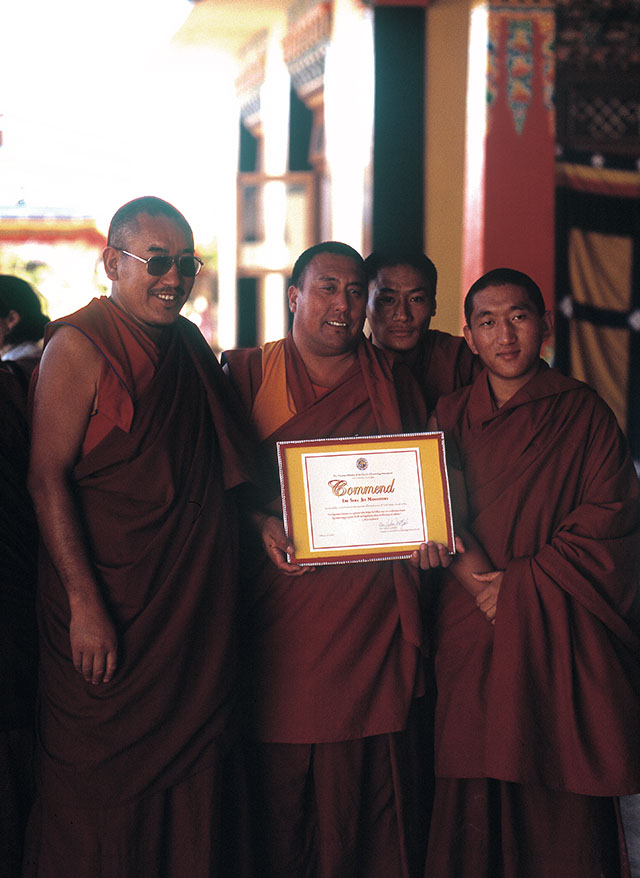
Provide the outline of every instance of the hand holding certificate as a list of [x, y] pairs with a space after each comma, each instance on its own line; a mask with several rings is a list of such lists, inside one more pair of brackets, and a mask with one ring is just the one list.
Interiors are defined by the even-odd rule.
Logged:
[[295, 554], [290, 557], [292, 564], [307, 565], [368, 561], [408, 557], [423, 543], [432, 540], [448, 546], [453, 552], [453, 528], [442, 432], [282, 442], [277, 443], [285, 527], [295, 546]]

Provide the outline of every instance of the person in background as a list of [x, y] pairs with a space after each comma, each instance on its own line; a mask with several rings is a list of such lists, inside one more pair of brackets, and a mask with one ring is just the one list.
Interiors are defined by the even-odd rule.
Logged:
[[40, 359], [45, 328], [49, 321], [48, 316], [43, 313], [40, 299], [31, 286], [21, 278], [9, 275], [0, 275], [0, 359], [17, 375], [26, 391], [33, 371]]
[[200, 268], [190, 225], [174, 206], [156, 197], [143, 197], [121, 206], [112, 219], [103, 259], [112, 292], [50, 325], [35, 383], [29, 484], [44, 546], [39, 575], [40, 681], [37, 765], [38, 790], [27, 833], [25, 875], [43, 878], [121, 878], [126, 875], [201, 878], [224, 875], [235, 840], [225, 822], [230, 810], [225, 779], [234, 750], [237, 652], [237, 523], [235, 490], [246, 482], [252, 455], [246, 439], [247, 425], [235, 410], [228, 383], [200, 331], [180, 314]]
[[591, 388], [548, 367], [538, 355], [554, 324], [537, 284], [524, 273], [506, 267], [490, 271], [473, 284], [465, 300], [465, 339], [485, 367], [472, 385], [440, 399], [429, 426], [445, 431], [456, 522], [467, 549], [446, 571], [435, 618], [437, 702], [435, 732], [436, 788], [425, 877], [431, 878], [618, 878], [629, 875], [617, 796], [640, 792], [640, 633], [637, 588], [640, 553], [638, 482], [626, 442], [611, 411]]
[[[463, 338], [429, 328], [436, 313], [437, 270], [433, 262], [422, 251], [381, 248], [373, 251], [365, 260], [368, 284], [367, 318], [374, 345], [383, 350], [391, 360], [398, 398], [403, 408], [412, 407], [411, 399], [406, 399], [406, 389], [415, 381], [420, 387], [428, 412], [432, 411], [440, 397], [470, 383], [481, 370], [481, 364], [471, 351]], [[428, 758], [428, 776], [433, 784], [432, 758], [435, 698], [432, 664], [433, 656], [431, 652], [426, 661], [427, 694], [421, 701], [420, 732]], [[423, 582], [425, 624], [430, 625], [432, 620], [431, 600], [438, 590], [438, 582], [442, 571], [422, 574]], [[411, 426], [418, 431], [426, 429], [426, 420], [415, 419]]]
[[[434, 264], [423, 252], [380, 249], [373, 252], [365, 259], [368, 287], [367, 317], [374, 345], [386, 351], [393, 359], [395, 369], [400, 363], [408, 366], [422, 389], [428, 411], [432, 411], [439, 397], [470, 383], [480, 370], [481, 366], [462, 338], [429, 328], [436, 311], [437, 270]], [[401, 393], [403, 383], [400, 378], [397, 382]]]
[[29, 450], [24, 388], [17, 377], [0, 364], [0, 557], [3, 561], [0, 565], [0, 874], [5, 878], [18, 878], [21, 873], [24, 833], [33, 795], [33, 756], [37, 662], [37, 635], [35, 605], [38, 536], [35, 515], [26, 485]]

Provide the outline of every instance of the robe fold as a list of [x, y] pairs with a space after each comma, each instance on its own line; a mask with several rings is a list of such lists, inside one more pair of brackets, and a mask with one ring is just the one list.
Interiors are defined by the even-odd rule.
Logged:
[[493, 407], [486, 373], [470, 387], [440, 401], [435, 414], [464, 471], [468, 495], [470, 528], [486, 551], [494, 570], [505, 570], [498, 601], [495, 627], [488, 623], [469, 595], [448, 572], [440, 600], [437, 624], [436, 672], [438, 692], [436, 716], [436, 775], [461, 778], [488, 777], [592, 796], [617, 796], [640, 791], [640, 645], [637, 598], [639, 571], [638, 482], [628, 450], [612, 413], [592, 389], [541, 364], [540, 372], [500, 409]]
[[[434, 409], [439, 398], [471, 383], [483, 368], [480, 361], [471, 351], [464, 338], [440, 331], [428, 329], [414, 350], [407, 355], [394, 354], [394, 373], [401, 364], [408, 367], [421, 388], [428, 412]], [[402, 398], [403, 382], [397, 381], [400, 398]]]
[[629, 868], [616, 796], [640, 789], [640, 757], [637, 740], [640, 717], [640, 659], [636, 597], [639, 570], [638, 483], [626, 445], [611, 411], [588, 386], [551, 370], [541, 361], [538, 373], [500, 408], [495, 407], [486, 373], [479, 376], [473, 385], [439, 401], [436, 412], [439, 427], [445, 431], [450, 464], [464, 470], [469, 506], [469, 526], [486, 551], [491, 567], [504, 572], [493, 626], [451, 572], [447, 570], [436, 616], [436, 678], [438, 691], [435, 730], [436, 787], [425, 878], [629, 878]]
[[83, 809], [123, 807], [169, 788], [213, 766], [234, 722], [237, 666], [236, 583], [237, 516], [231, 488], [247, 480], [249, 459], [241, 415], [233, 412], [226, 380], [198, 329], [183, 317], [165, 331], [156, 356], [138, 327], [110, 301], [102, 297], [51, 327], [48, 338], [63, 323], [85, 334], [105, 358], [100, 382], [92, 447], [79, 459], [72, 476], [94, 570], [119, 637], [118, 669], [112, 682], [95, 686], [85, 682], [72, 665], [69, 640], [69, 608], [66, 592], [45, 550], [42, 554], [38, 598], [41, 633], [40, 711], [40, 795], [45, 806]]
[[[299, 578], [281, 574], [270, 561], [265, 561], [251, 583], [246, 632], [249, 735], [262, 742], [315, 743], [344, 741], [405, 729], [412, 700], [424, 690], [422, 654], [425, 644], [422, 628], [419, 573], [403, 561], [321, 566]], [[225, 352], [229, 374], [261, 435], [270, 470], [269, 482], [275, 510], [280, 512], [275, 441], [349, 436], [402, 432], [403, 426], [389, 365], [364, 337], [357, 350], [357, 362], [335, 386], [318, 396], [291, 336], [260, 349]]]

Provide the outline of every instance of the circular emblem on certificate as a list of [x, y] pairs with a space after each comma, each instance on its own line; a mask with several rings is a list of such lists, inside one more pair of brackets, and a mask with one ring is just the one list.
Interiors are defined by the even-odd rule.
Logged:
[[361, 457], [356, 460], [357, 469], [361, 471], [365, 471], [368, 467], [368, 461], [366, 457]]

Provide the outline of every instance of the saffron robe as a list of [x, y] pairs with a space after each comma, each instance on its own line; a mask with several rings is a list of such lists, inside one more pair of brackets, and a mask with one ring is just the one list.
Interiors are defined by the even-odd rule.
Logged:
[[[421, 616], [420, 578], [417, 571], [402, 561], [321, 566], [299, 578], [282, 574], [266, 559], [250, 585], [246, 643], [249, 735], [259, 741], [286, 743], [314, 743], [344, 741], [405, 729], [412, 700], [424, 691], [422, 653], [425, 646]], [[261, 435], [268, 458], [269, 480], [272, 496], [279, 496], [275, 441], [402, 432], [403, 426], [390, 370], [385, 358], [364, 337], [357, 349], [357, 361], [341, 381], [317, 398], [303, 362], [291, 337], [267, 347], [267, 358], [259, 348], [225, 352], [229, 373]], [[275, 400], [286, 406], [285, 423], [275, 412]], [[278, 498], [273, 510], [281, 511]]]
[[98, 393], [99, 416], [112, 426], [77, 462], [72, 476], [96, 576], [119, 637], [119, 663], [113, 682], [94, 687], [73, 668], [69, 640], [69, 608], [66, 592], [47, 554], [43, 551], [38, 593], [41, 651], [40, 694], [40, 797], [44, 812], [67, 808], [90, 812], [92, 808], [113, 809], [115, 825], [116, 811], [175, 786], [200, 773], [205, 778], [219, 759], [220, 747], [231, 733], [235, 710], [237, 655], [237, 518], [231, 489], [246, 481], [250, 455], [240, 413], [234, 413], [228, 384], [199, 330], [184, 317], [164, 331], [156, 363], [151, 362], [146, 336], [118, 307], [104, 297], [52, 326], [46, 340], [62, 324], [74, 327], [90, 339], [106, 360]]
[[[468, 495], [470, 528], [484, 548], [494, 570], [505, 570], [498, 600], [495, 625], [490, 624], [449, 570], [446, 574], [437, 612], [435, 665], [437, 686], [435, 757], [437, 778], [492, 778], [522, 785], [522, 796], [531, 787], [541, 815], [541, 791], [549, 790], [549, 808], [556, 807], [557, 792], [580, 797], [611, 797], [640, 791], [640, 645], [636, 591], [638, 579], [638, 483], [628, 450], [612, 413], [592, 389], [541, 364], [539, 372], [502, 407], [493, 405], [487, 375], [482, 373], [473, 385], [439, 401], [436, 412], [439, 427], [446, 432], [448, 451], [464, 472]], [[453, 833], [463, 812], [449, 814]], [[434, 854], [445, 832], [429, 841]], [[451, 788], [437, 780], [436, 809], [440, 791]], [[571, 807], [571, 796], [558, 814]]]

